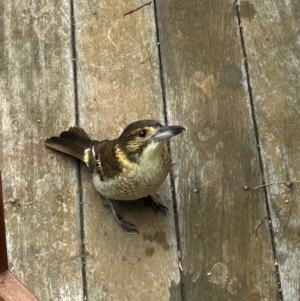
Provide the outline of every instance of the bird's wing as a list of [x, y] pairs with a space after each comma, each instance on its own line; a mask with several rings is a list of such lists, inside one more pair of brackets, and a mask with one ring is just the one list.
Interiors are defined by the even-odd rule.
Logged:
[[93, 141], [90, 149], [91, 157], [91, 162], [90, 162], [97, 171], [99, 175], [101, 180], [103, 181], [114, 178], [120, 174], [122, 170], [120, 163], [115, 153], [116, 140], [104, 140], [100, 141]]

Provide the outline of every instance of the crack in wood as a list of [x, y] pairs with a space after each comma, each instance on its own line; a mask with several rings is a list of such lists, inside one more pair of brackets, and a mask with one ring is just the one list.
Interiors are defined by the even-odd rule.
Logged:
[[[262, 155], [260, 147], [260, 136], [257, 122], [255, 114], [254, 101], [251, 83], [249, 69], [249, 65], [248, 65], [246, 48], [244, 39], [242, 22], [241, 18], [240, 9], [240, 1], [236, 0], [235, 3], [236, 10], [239, 30], [242, 49], [243, 50], [244, 64], [249, 95], [251, 110], [256, 142], [259, 161], [259, 164], [261, 171], [263, 185], [259, 186], [263, 188], [266, 202], [266, 206], [267, 214], [269, 218], [269, 227], [272, 249], [275, 262], [277, 262], [277, 255], [274, 236], [274, 232], [272, 224], [272, 219], [270, 206], [267, 191], [265, 179], [265, 175], [263, 163]], [[281, 285], [280, 274], [278, 265], [275, 265], [279, 296], [279, 300], [283, 300], [283, 297]], [[258, 227], [257, 230], [265, 220], [266, 216]]]

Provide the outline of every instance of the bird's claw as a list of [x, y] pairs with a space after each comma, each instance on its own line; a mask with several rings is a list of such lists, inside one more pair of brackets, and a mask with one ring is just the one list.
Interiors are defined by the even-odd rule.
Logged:
[[110, 201], [110, 203], [111, 204], [104, 206], [110, 210], [114, 218], [118, 224], [126, 233], [133, 234], [139, 234], [139, 233], [135, 225], [125, 220], [118, 214], [117, 213], [115, 209], [114, 205], [112, 201]]
[[125, 220], [119, 215], [117, 215], [118, 217], [118, 219], [116, 219], [117, 222], [122, 229], [126, 232], [130, 234], [139, 234], [139, 233], [135, 225]]
[[166, 217], [168, 210], [168, 208], [162, 204], [158, 202], [154, 201], [153, 197], [150, 195], [142, 199], [152, 208], [155, 213], [159, 212], [165, 215]]

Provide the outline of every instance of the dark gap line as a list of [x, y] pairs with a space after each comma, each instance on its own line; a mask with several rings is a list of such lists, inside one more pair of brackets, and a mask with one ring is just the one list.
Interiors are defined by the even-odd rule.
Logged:
[[[82, 273], [83, 291], [83, 299], [84, 301], [88, 300], [87, 286], [86, 267], [85, 260], [86, 256], [85, 247], [84, 219], [83, 198], [82, 180], [81, 169], [81, 164], [78, 159], [77, 168], [78, 180], [79, 200], [80, 235], [81, 241], [81, 257], [82, 265], [81, 269]], [[75, 119], [76, 125], [79, 126], [79, 112], [78, 91], [77, 63], [76, 40], [76, 26], [74, 10], [74, 0], [70, 0], [71, 29], [72, 56], [74, 83]]]
[[[156, 37], [158, 48], [159, 68], [161, 88], [162, 88], [163, 107], [164, 119], [166, 126], [169, 123], [168, 118], [167, 110], [166, 91], [163, 70], [162, 58], [160, 46], [160, 39], [158, 22], [157, 7], [156, 0], [153, 1], [155, 21], [156, 31]], [[175, 227], [177, 244], [178, 264], [181, 265], [182, 261], [181, 243], [179, 225], [178, 204], [176, 196], [175, 182], [174, 177], [174, 173], [172, 169], [170, 172], [170, 181], [172, 192], [173, 208], [175, 223]], [[184, 276], [183, 272], [179, 266], [180, 279], [181, 289], [181, 293], [182, 301], [185, 301], [185, 295]], [[168, 140], [167, 145], [168, 151], [171, 157], [170, 143]], [[171, 159], [172, 161], [172, 156]]]
[[[259, 163], [262, 176], [262, 180], [263, 184], [266, 184], [265, 179], [265, 174], [262, 156], [260, 146], [260, 136], [257, 122], [255, 114], [255, 107], [253, 94], [250, 77], [249, 67], [247, 59], [247, 54], [246, 50], [244, 37], [243, 32], [242, 22], [239, 9], [239, 1], [235, 0], [236, 9], [238, 22], [239, 31], [240, 35], [244, 61], [244, 65], [246, 73], [247, 84], [249, 93], [250, 102], [252, 119], [253, 121], [258, 154], [259, 159]], [[266, 186], [263, 187], [266, 203], [266, 207], [268, 216], [270, 217], [269, 228], [271, 239], [271, 244], [275, 262], [277, 262], [277, 256], [276, 247], [275, 243], [273, 226], [271, 216], [271, 211], [270, 206], [269, 199]], [[279, 271], [279, 265], [275, 264], [277, 280], [278, 290], [280, 300], [283, 300], [283, 296], [282, 292], [280, 276]]]

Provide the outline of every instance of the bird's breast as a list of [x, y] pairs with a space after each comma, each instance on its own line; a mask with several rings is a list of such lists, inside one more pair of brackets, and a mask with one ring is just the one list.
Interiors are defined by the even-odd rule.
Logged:
[[124, 166], [121, 173], [112, 179], [105, 179], [102, 182], [98, 173], [94, 173], [93, 178], [96, 189], [104, 196], [110, 199], [117, 200], [135, 200], [149, 195], [155, 193], [168, 175], [171, 165], [171, 161], [168, 152], [164, 152], [159, 156], [150, 160], [144, 160], [139, 163], [132, 163]]

